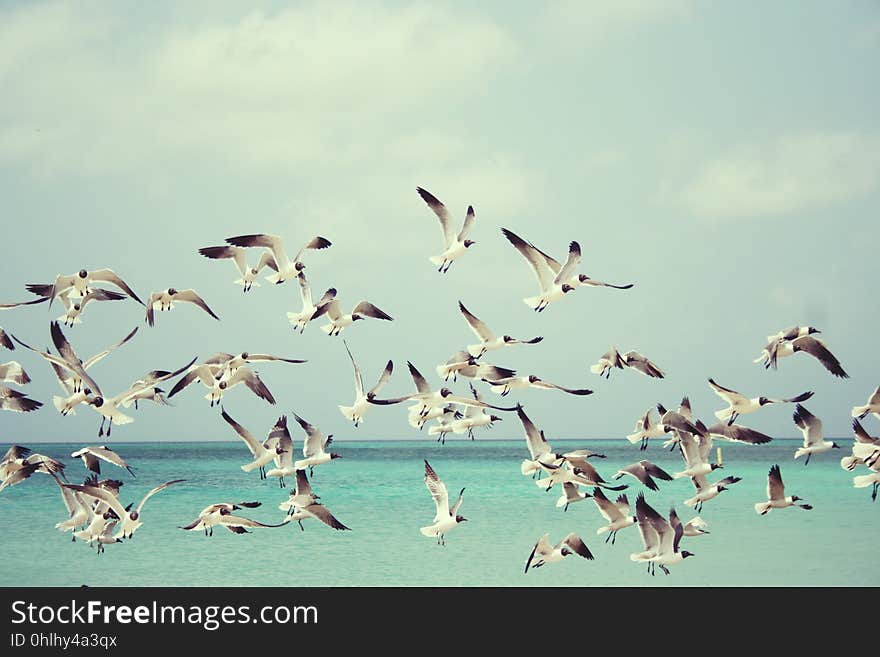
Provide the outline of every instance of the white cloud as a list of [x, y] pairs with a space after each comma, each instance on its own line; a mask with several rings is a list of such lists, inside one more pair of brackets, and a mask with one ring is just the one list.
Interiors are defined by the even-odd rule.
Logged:
[[745, 147], [705, 163], [691, 181], [683, 185], [679, 199], [696, 215], [709, 218], [719, 218], [779, 215], [812, 210], [863, 196], [880, 188], [880, 139], [877, 135], [852, 132], [813, 132], [783, 138], [764, 144]]

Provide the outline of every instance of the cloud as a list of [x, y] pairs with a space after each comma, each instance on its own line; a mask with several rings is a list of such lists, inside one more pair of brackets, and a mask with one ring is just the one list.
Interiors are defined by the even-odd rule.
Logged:
[[880, 139], [877, 135], [852, 132], [812, 132], [781, 138], [766, 144], [747, 146], [705, 163], [694, 177], [680, 189], [679, 200], [696, 215], [709, 218], [754, 217], [789, 214], [817, 209], [863, 196], [880, 188]]
[[0, 110], [0, 162], [23, 163], [40, 175], [70, 174], [91, 175], [194, 157], [206, 162], [224, 161], [246, 169], [296, 171], [304, 167], [336, 166], [375, 159], [389, 135], [400, 133], [426, 113], [467, 111], [468, 93], [480, 87], [519, 52], [515, 40], [505, 29], [477, 12], [462, 13], [427, 4], [415, 4], [399, 9], [345, 2], [307, 3], [272, 13], [254, 11], [236, 18], [213, 18], [167, 23], [141, 30], [123, 15], [109, 16], [89, 4], [77, 12], [60, 5], [36, 5], [0, 13], [0, 84], [9, 91]]
[[585, 2], [581, 0], [563, 0], [548, 4], [542, 20], [543, 28], [557, 39], [564, 39], [556, 45], [566, 44], [578, 49], [601, 42], [610, 37], [625, 34], [628, 29], [647, 23], [669, 19], [680, 20], [690, 16], [694, 9], [692, 0], [593, 0]]

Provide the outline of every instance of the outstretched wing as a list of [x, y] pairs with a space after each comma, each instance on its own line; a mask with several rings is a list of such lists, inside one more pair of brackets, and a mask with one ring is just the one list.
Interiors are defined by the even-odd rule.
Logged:
[[425, 459], [425, 483], [434, 501], [436, 508], [436, 514], [434, 518], [434, 522], [438, 522], [442, 519], [450, 516], [450, 509], [447, 489], [444, 483], [438, 476], [429, 463]]
[[145, 304], [130, 287], [114, 272], [110, 269], [101, 269], [89, 273], [90, 280], [95, 281], [101, 281], [110, 283], [118, 287], [131, 297], [143, 305]]
[[438, 218], [443, 232], [445, 245], [447, 249], [454, 244], [456, 240], [456, 236], [448, 210], [440, 201], [429, 192], [421, 187], [417, 187], [417, 192]]

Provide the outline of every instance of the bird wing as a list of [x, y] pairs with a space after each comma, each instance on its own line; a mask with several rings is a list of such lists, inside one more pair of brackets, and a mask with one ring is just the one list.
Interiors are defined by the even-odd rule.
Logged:
[[857, 443], [868, 444], [877, 444], [878, 440], [868, 434], [857, 418], [854, 418], [852, 422], [852, 426], [855, 437]]
[[357, 315], [384, 320], [392, 321], [393, 318], [373, 304], [366, 301], [360, 301], [354, 309], [352, 313], [353, 317]]
[[581, 259], [581, 250], [578, 242], [572, 241], [569, 245], [569, 250], [565, 265], [558, 271], [553, 283], [560, 284], [565, 283], [573, 276], [575, 269], [579, 266]]
[[306, 433], [306, 438], [303, 445], [303, 454], [305, 458], [310, 458], [322, 452], [325, 442], [325, 438], [322, 432], [294, 412], [294, 417], [301, 427]]
[[425, 459], [425, 483], [434, 501], [436, 508], [436, 514], [434, 518], [434, 522], [438, 522], [442, 519], [450, 516], [448, 493], [447, 489], [444, 483], [438, 476], [429, 463]]
[[356, 394], [357, 399], [361, 398], [365, 395], [362, 374], [345, 340], [342, 341], [353, 365], [355, 382]]
[[138, 331], [140, 327], [136, 327], [130, 332], [124, 338], [117, 343], [94, 355], [83, 362], [83, 366], [86, 370], [98, 362], [111, 353], [111, 352], [127, 343]]
[[112, 291], [99, 288], [92, 288], [79, 302], [81, 312], [90, 301], [100, 301], [121, 300], [126, 298], [125, 295]]
[[273, 405], [276, 403], [275, 399], [260, 377], [251, 369], [247, 367], [240, 367], [228, 381], [228, 386], [230, 387], [239, 382], [243, 382], [255, 395]]
[[392, 375], [393, 369], [393, 362], [389, 360], [375, 385], [367, 393], [368, 396], [375, 396], [388, 381]]
[[542, 291], [548, 290], [552, 287], [555, 273], [548, 264], [547, 260], [542, 252], [512, 232], [502, 227], [502, 232], [508, 240], [519, 252], [531, 266], [537, 278]]
[[62, 484], [67, 488], [71, 490], [76, 491], [96, 499], [104, 503], [121, 519], [126, 517], [127, 512], [121, 503], [117, 495], [110, 491], [97, 486], [88, 485]]
[[730, 426], [725, 422], [710, 426], [707, 430], [710, 435], [732, 441], [753, 444], [764, 444], [771, 441], [772, 437], [750, 428], [735, 424]]
[[544, 437], [543, 433], [539, 431], [530, 419], [525, 413], [522, 407], [518, 406], [516, 410], [526, 434], [526, 443], [532, 459], [535, 460], [541, 456], [551, 451], [550, 445]]
[[101, 281], [110, 283], [118, 287], [131, 297], [143, 305], [145, 304], [130, 287], [114, 272], [110, 269], [101, 269], [89, 273], [90, 280], [95, 281]]
[[748, 402], [748, 399], [742, 394], [731, 389], [726, 388], [718, 384], [711, 378], [708, 381], [710, 386], [716, 394], [732, 406], [736, 404]]
[[127, 462], [123, 459], [114, 451], [104, 446], [98, 447], [88, 447], [88, 453], [107, 462], [127, 470], [133, 474], [131, 468]]
[[490, 408], [502, 411], [513, 411], [517, 410], [517, 407], [502, 407], [493, 405], [486, 402], [454, 395], [448, 395], [445, 399], [446, 402], [450, 404], [459, 404], [465, 406], [474, 406], [482, 408]]
[[486, 324], [475, 316], [459, 301], [459, 307], [462, 314], [477, 337], [484, 342], [489, 342], [494, 340], [495, 336]]
[[802, 405], [798, 404], [793, 415], [793, 419], [796, 425], [801, 429], [804, 439], [804, 447], [809, 447], [822, 441], [822, 421], [811, 413]]
[[640, 493], [636, 501], [636, 515], [645, 551], [658, 551], [661, 545], [661, 538], [653, 521], [657, 519], [663, 520], [647, 503], [642, 493]]
[[140, 515], [145, 504], [149, 498], [170, 486], [185, 481], [184, 479], [174, 479], [176, 480], [171, 480], [157, 486], [150, 490], [141, 500], [136, 508], [136, 512]]
[[309, 308], [313, 306], [312, 296], [310, 286], [303, 271], [300, 271], [297, 277], [299, 284], [302, 303], [304, 308]]
[[539, 380], [529, 384], [533, 387], [547, 389], [556, 389], [573, 395], [584, 396], [594, 393], [591, 389], [572, 389], [568, 388], [541, 380]]
[[296, 483], [295, 492], [297, 496], [309, 496], [313, 493], [305, 470], [303, 469], [299, 469], [295, 471]]
[[469, 205], [467, 211], [465, 219], [462, 228], [457, 237], [458, 241], [463, 242], [472, 230], [475, 220], [475, 213], [473, 207]]
[[785, 499], [785, 491], [780, 469], [778, 465], [775, 465], [770, 468], [768, 475], [767, 494], [769, 500], [781, 500]]
[[524, 572], [527, 572], [535, 556], [541, 558], [547, 556], [553, 551], [553, 547], [549, 542], [549, 534], [544, 534], [535, 545], [526, 563]]
[[594, 557], [582, 540], [576, 533], [570, 533], [556, 548], [560, 548], [564, 545], [569, 547], [574, 552], [586, 559], [593, 560]]
[[254, 458], [265, 451], [262, 443], [253, 436], [250, 432], [237, 422], [221, 407], [221, 416], [234, 430], [245, 443]]
[[301, 364], [307, 362], [306, 360], [285, 358], [267, 354], [248, 354], [246, 361], [249, 362], [284, 362], [294, 364]]
[[673, 553], [679, 552], [679, 545], [684, 532], [684, 528], [674, 508], [670, 510], [669, 519], [669, 524], [673, 531], [673, 536], [672, 549]]
[[227, 238], [226, 242], [235, 246], [248, 247], [263, 247], [269, 249], [272, 253], [276, 266], [281, 267], [285, 266], [290, 262], [285, 250], [283, 242], [279, 236], [264, 234], [253, 234], [251, 235], [244, 235]]
[[424, 377], [410, 361], [407, 361], [408, 367], [418, 393], [422, 394], [431, 393], [431, 388], [427, 381]]
[[620, 520], [623, 516], [618, 505], [608, 499], [599, 487], [593, 488], [593, 499], [599, 511], [606, 520], [610, 523]]
[[334, 529], [339, 530], [349, 530], [350, 528], [344, 525], [333, 516], [326, 507], [318, 503], [313, 503], [301, 509], [304, 512]]
[[303, 245], [296, 255], [294, 262], [300, 262], [302, 256], [306, 250], [321, 250], [329, 247], [333, 244], [324, 237], [319, 236], [315, 236]]
[[459, 510], [462, 504], [463, 500], [463, 494], [466, 488], [462, 488], [459, 495], [457, 500], [450, 510], [450, 515], [453, 517], [457, 516]]
[[92, 390], [97, 395], [102, 396], [100, 388], [94, 380], [86, 371], [81, 360], [78, 357], [63, 333], [58, 322], [52, 322], [50, 329], [52, 340], [59, 354], [65, 362], [68, 369], [79, 376]]
[[176, 376], [192, 367], [197, 357], [194, 357], [190, 362], [174, 371], [169, 371], [155, 370], [148, 373], [129, 387], [129, 388], [113, 398], [113, 402], [120, 403], [131, 398], [143, 391], [154, 386], [156, 384]]
[[174, 297], [174, 300], [179, 301], [193, 303], [205, 311], [212, 317], [218, 320], [220, 319], [211, 309], [203, 299], [192, 289], [180, 290]]
[[839, 361], [827, 348], [821, 341], [809, 335], [804, 335], [792, 341], [792, 347], [795, 352], [802, 351], [807, 353], [818, 359], [823, 366], [835, 376], [842, 378], [849, 378], [849, 376], [843, 369]]
[[241, 275], [245, 277], [248, 268], [246, 258], [246, 252], [244, 248], [235, 246], [225, 245], [224, 246], [204, 247], [198, 250], [199, 254], [207, 258], [214, 259], [233, 259], [233, 260]]
[[456, 242], [456, 234], [447, 208], [435, 197], [429, 192], [421, 187], [417, 187], [417, 192], [438, 218], [443, 232], [445, 245], [447, 249]]

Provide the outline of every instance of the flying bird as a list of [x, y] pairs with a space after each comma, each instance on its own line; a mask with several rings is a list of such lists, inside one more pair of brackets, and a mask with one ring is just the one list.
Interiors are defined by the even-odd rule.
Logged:
[[880, 418], [880, 386], [878, 386], [870, 396], [868, 399], [866, 404], [862, 406], [857, 406], [852, 409], [852, 417], [860, 419], [864, 419], [869, 413], [873, 413], [876, 417]]
[[576, 554], [588, 560], [593, 560], [594, 557], [582, 540], [576, 533], [571, 533], [555, 546], [550, 545], [548, 533], [542, 536], [535, 545], [525, 565], [524, 573], [528, 573], [529, 568], [537, 568], [549, 563], [557, 562], [572, 554]]
[[296, 489], [290, 493], [289, 499], [279, 505], [282, 510], [286, 508], [288, 512], [283, 522], [288, 523], [294, 521], [298, 523], [300, 529], [304, 531], [302, 520], [310, 518], [318, 520], [333, 529], [340, 531], [350, 530], [351, 529], [342, 523], [322, 504], [317, 501], [318, 497], [312, 493], [305, 470], [299, 468], [296, 472]]
[[82, 297], [71, 298], [69, 290], [61, 294], [60, 298], [65, 308], [65, 313], [58, 317], [58, 321], [64, 325], [70, 327], [82, 323], [81, 315], [85, 310], [86, 305], [92, 301], [114, 301], [126, 299], [126, 295], [100, 288], [92, 288]]
[[6, 410], [16, 412], [31, 412], [38, 409], [43, 405], [42, 402], [37, 401], [26, 396], [25, 394], [10, 388], [4, 385], [0, 385], [0, 410]]
[[625, 494], [621, 494], [614, 503], [607, 498], [601, 488], [595, 487], [592, 493], [593, 500], [599, 511], [609, 524], [597, 529], [597, 535], [608, 532], [605, 542], [615, 544], [617, 531], [636, 524], [638, 518], [630, 512], [630, 504]]
[[820, 332], [812, 327], [793, 327], [775, 336], [768, 336], [768, 343], [763, 349], [761, 355], [752, 362], [764, 364], [765, 369], [772, 367], [776, 370], [778, 359], [794, 355], [799, 352], [806, 353], [815, 358], [833, 375], [840, 378], [849, 378], [848, 374], [844, 371], [839, 361], [830, 351], [824, 343], [812, 335]]
[[513, 378], [517, 372], [511, 369], [480, 362], [466, 351], [459, 351], [454, 354], [442, 365], [436, 367], [437, 375], [447, 381], [451, 375], [456, 382], [459, 375], [466, 378], [485, 380], [493, 380]]
[[780, 469], [778, 464], [771, 467], [768, 474], [767, 493], [767, 502], [755, 503], [754, 507], [756, 512], [760, 515], [765, 515], [772, 509], [780, 509], [792, 506], [797, 506], [806, 510], [810, 510], [814, 507], [806, 503], [798, 504], [803, 499], [797, 496], [786, 496]]
[[210, 406], [219, 406], [222, 399], [227, 392], [240, 384], [244, 384], [251, 392], [271, 405], [275, 405], [275, 400], [269, 389], [255, 371], [248, 366], [243, 366], [239, 368], [232, 374], [227, 373], [218, 380], [216, 377], [223, 365], [202, 363], [192, 366], [189, 370], [172, 388], [168, 394], [169, 399], [197, 380], [208, 390], [204, 397], [210, 401]]
[[563, 511], [567, 511], [570, 504], [582, 501], [593, 496], [589, 493], [580, 491], [577, 484], [570, 482], [565, 482], [563, 485], [563, 492], [556, 502], [556, 508], [563, 508]]
[[634, 351], [630, 351], [622, 356], [625, 365], [642, 373], [651, 378], [664, 378], [664, 374], [657, 365], [646, 357]]
[[626, 436], [627, 440], [633, 444], [640, 443], [640, 450], [643, 451], [647, 449], [649, 439], [661, 437], [667, 433], [664, 427], [659, 423], [653, 421], [652, 416], [653, 409], [649, 408], [641, 418], [635, 423], [634, 433], [630, 434]]
[[728, 408], [716, 411], [715, 416], [722, 421], [727, 420], [732, 425], [740, 415], [754, 412], [767, 405], [785, 403], [799, 403], [809, 399], [814, 395], [810, 390], [794, 397], [785, 399], [776, 399], [763, 396], [750, 399], [738, 392], [720, 385], [710, 378], [708, 381], [710, 386], [716, 394], [728, 404]]
[[248, 248], [255, 247], [261, 247], [267, 249], [271, 254], [271, 260], [266, 261], [266, 265], [276, 272], [266, 277], [267, 281], [274, 284], [280, 284], [298, 275], [306, 267], [301, 260], [306, 250], [321, 250], [329, 247], [333, 244], [325, 238], [318, 236], [311, 239], [300, 248], [293, 260], [289, 259], [282, 240], [279, 236], [264, 234], [254, 234], [250, 235], [243, 235], [227, 238], [226, 242], [231, 245]]
[[[457, 434], [465, 433], [465, 430], [472, 441], [474, 438], [474, 429], [481, 427], [492, 427], [495, 422], [500, 421], [504, 418], [488, 413], [484, 408], [473, 406], [467, 406], [463, 417], [456, 419], [452, 424], [452, 431]], [[473, 384], [469, 384], [470, 390], [475, 400], [482, 401], [482, 397]]]
[[613, 478], [618, 480], [625, 476], [630, 476], [634, 478], [651, 490], [655, 491], [659, 490], [654, 478], [662, 480], [669, 481], [674, 478], [661, 468], [649, 461], [643, 459], [637, 462], [621, 468], [617, 472]]
[[625, 361], [615, 346], [613, 346], [599, 358], [598, 362], [590, 367], [591, 372], [600, 376], [605, 376], [606, 379], [610, 378], [611, 370], [615, 368], [623, 370], [627, 366]]
[[82, 298], [86, 296], [93, 288], [93, 283], [98, 282], [108, 283], [117, 287], [127, 295], [143, 305], [143, 302], [131, 288], [112, 269], [103, 269], [91, 271], [83, 269], [76, 273], [69, 275], [59, 275], [53, 284], [29, 284], [25, 286], [27, 290], [39, 296], [48, 298], [50, 308], [55, 298], [65, 295]]
[[350, 421], [357, 427], [370, 407], [368, 398], [374, 398], [391, 377], [393, 370], [393, 362], [389, 360], [375, 385], [369, 391], [365, 391], [363, 379], [361, 372], [347, 344], [343, 341], [345, 347], [351, 361], [354, 370], [355, 392], [355, 400], [351, 407], [339, 405], [338, 407], [343, 416]]
[[636, 499], [636, 511], [638, 524], [642, 537], [644, 549], [642, 553], [635, 553], [630, 555], [631, 561], [647, 561], [649, 572], [653, 575], [655, 566], [659, 566], [666, 575], [670, 575], [668, 567], [680, 563], [689, 557], [694, 556], [691, 552], [680, 549], [680, 542], [684, 533], [684, 529], [673, 507], [670, 512], [668, 521], [659, 515], [646, 501], [642, 492]]
[[552, 390], [558, 390], [572, 395], [581, 396], [591, 395], [594, 392], [590, 389], [574, 389], [547, 382], [535, 375], [519, 376], [510, 376], [505, 378], [497, 379], [482, 378], [482, 380], [490, 385], [492, 391], [497, 393], [505, 397], [511, 390], [529, 388], [534, 388]]
[[568, 293], [576, 289], [569, 281], [581, 259], [581, 252], [579, 244], [573, 240], [569, 245], [569, 251], [565, 266], [560, 266], [558, 262], [508, 229], [502, 228], [502, 232], [506, 238], [528, 262], [538, 280], [540, 291], [538, 295], [523, 299], [524, 303], [537, 312], [543, 312], [547, 306], [561, 299]]
[[460, 524], [468, 520], [458, 513], [462, 503], [465, 489], [461, 489], [456, 503], [450, 508], [447, 487], [427, 461], [425, 459], [425, 484], [433, 499], [436, 509], [436, 513], [431, 525], [420, 528], [420, 534], [429, 537], [436, 537], [439, 545], [445, 545], [445, 535]]
[[459, 309], [474, 333], [480, 341], [480, 344], [467, 345], [467, 352], [475, 358], [481, 357], [485, 352], [500, 349], [508, 345], [521, 344], [536, 344], [542, 341], [544, 337], [538, 336], [528, 340], [524, 340], [516, 339], [508, 335], [496, 336], [485, 323], [474, 315], [459, 300]]
[[190, 531], [204, 530], [205, 536], [212, 536], [214, 526], [226, 527], [230, 532], [237, 534], [250, 533], [248, 529], [259, 528], [281, 527], [286, 523], [272, 524], [266, 524], [241, 516], [235, 515], [234, 512], [243, 508], [255, 508], [261, 506], [261, 502], [246, 502], [230, 503], [211, 504], [201, 511], [195, 520], [179, 529]]
[[32, 380], [27, 373], [17, 361], [11, 361], [0, 365], [0, 382], [9, 382], [18, 385], [27, 385]]
[[192, 303], [200, 308], [216, 320], [220, 319], [201, 297], [193, 289], [179, 290], [172, 288], [166, 290], [153, 293], [149, 298], [147, 306], [145, 321], [152, 327], [155, 323], [155, 310], [164, 311], [173, 309], [175, 303], [180, 302]]
[[125, 460], [120, 457], [117, 453], [105, 445], [99, 446], [87, 446], [71, 453], [71, 457], [76, 458], [81, 458], [86, 468], [92, 472], [100, 475], [101, 469], [100, 462], [103, 461], [125, 469], [134, 477], [135, 473]]
[[[267, 478], [266, 466], [285, 452], [285, 448], [281, 443], [280, 438], [286, 431], [286, 419], [282, 416], [270, 432], [266, 441], [261, 441], [256, 438], [244, 427], [236, 421], [221, 406], [221, 416], [244, 442], [253, 458], [251, 462], [240, 467], [245, 472], [250, 472], [258, 468], [261, 480]], [[286, 450], [288, 454], [292, 451], [289, 433], [287, 433], [287, 443]]]
[[345, 328], [351, 325], [356, 321], [371, 318], [389, 321], [393, 321], [392, 317], [370, 302], [362, 301], [356, 305], [352, 311], [347, 314], [342, 311], [339, 302], [334, 296], [321, 306], [316, 312], [313, 318], [326, 314], [330, 321], [320, 328], [330, 336], [339, 335]]
[[853, 418], [852, 424], [855, 440], [853, 446], [852, 455], [841, 458], [840, 464], [843, 469], [849, 471], [854, 470], [857, 465], [866, 464], [876, 450], [880, 450], [880, 438], [870, 436], [861, 424], [857, 418]]
[[302, 451], [304, 458], [295, 462], [294, 467], [298, 470], [309, 468], [311, 474], [314, 467], [330, 462], [343, 457], [339, 454], [325, 451], [332, 442], [333, 434], [326, 435], [294, 412], [294, 417], [306, 434]]
[[833, 448], [840, 448], [836, 442], [823, 440], [822, 421], [807, 410], [801, 404], [797, 404], [793, 417], [795, 423], [801, 431], [803, 436], [803, 446], [795, 451], [794, 459], [803, 455], [807, 456], [804, 465], [808, 464], [812, 455], [826, 452]]
[[472, 206], [468, 206], [467, 213], [460, 232], [456, 233], [451, 218], [447, 209], [440, 201], [425, 189], [417, 186], [417, 192], [439, 219], [444, 238], [444, 251], [439, 255], [429, 257], [431, 263], [438, 266], [438, 272], [445, 273], [449, 270], [453, 261], [462, 256], [475, 242], [468, 238], [475, 220], [475, 214]]

